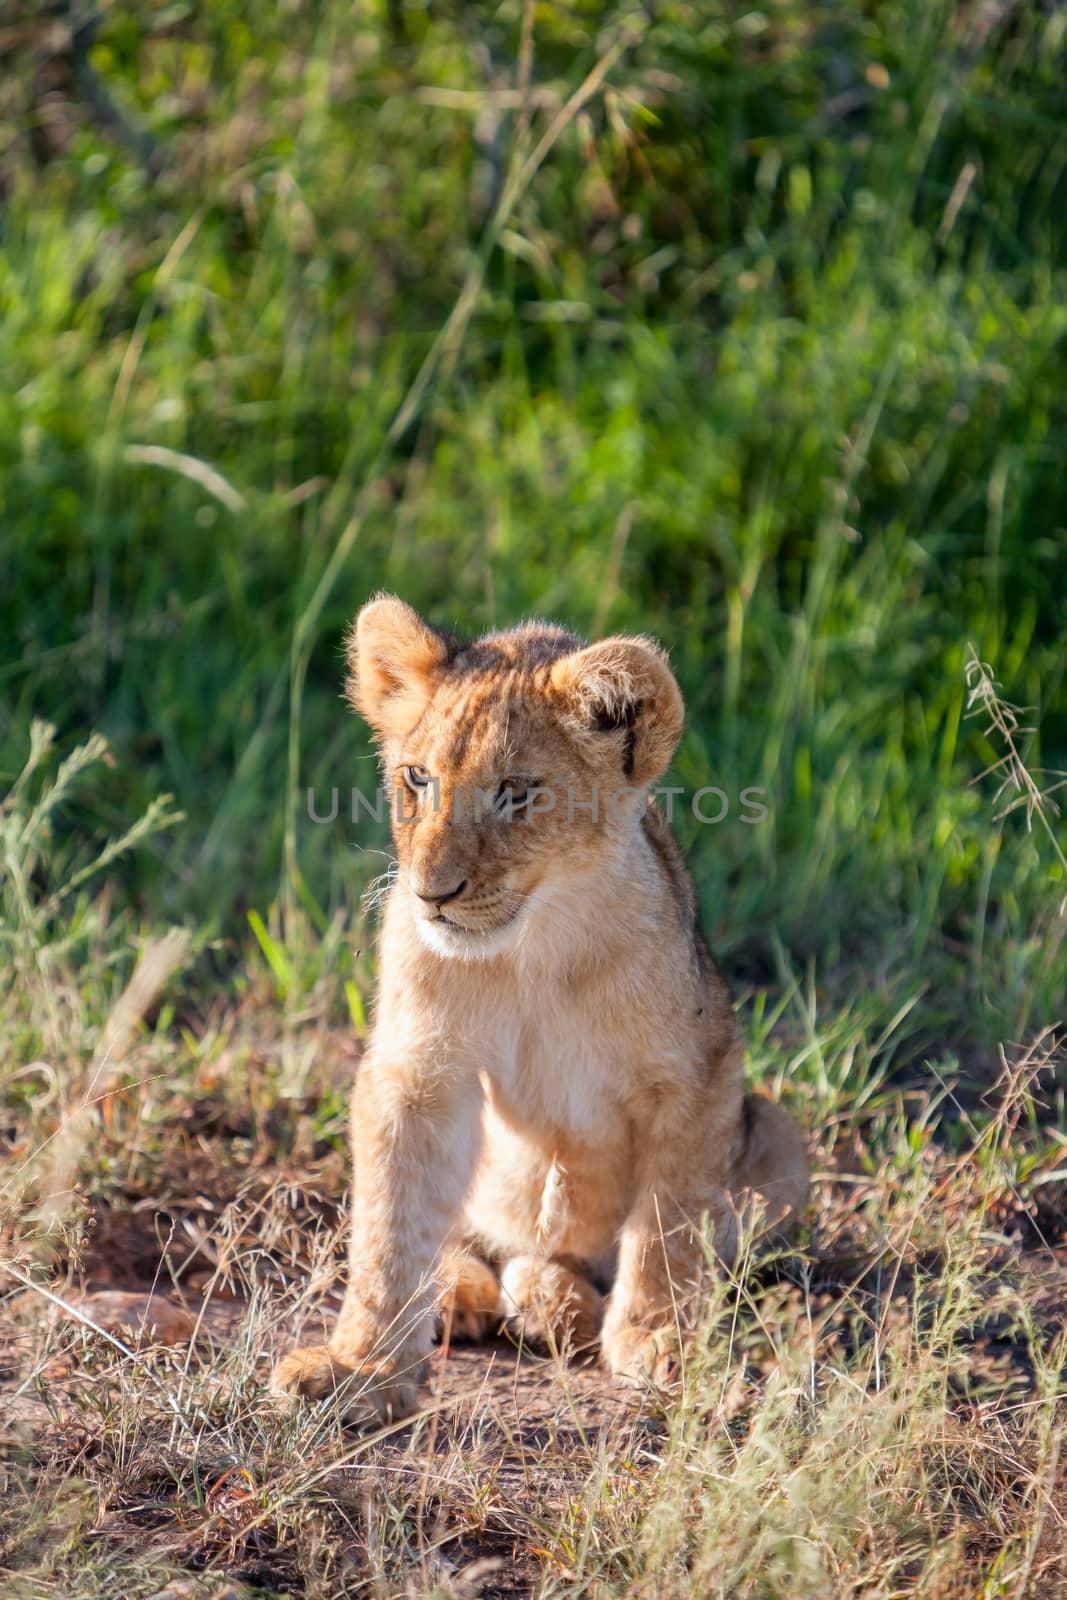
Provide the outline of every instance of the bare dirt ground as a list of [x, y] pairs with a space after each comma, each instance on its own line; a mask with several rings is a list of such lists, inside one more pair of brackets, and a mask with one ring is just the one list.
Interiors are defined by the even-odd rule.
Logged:
[[[86, 1483], [106, 1478], [110, 1489], [86, 1533], [105, 1571], [132, 1573], [121, 1593], [182, 1597], [244, 1592], [241, 1585], [283, 1594], [312, 1593], [303, 1540], [335, 1541], [323, 1571], [362, 1573], [357, 1592], [516, 1596], [534, 1593], [548, 1576], [565, 1584], [582, 1565], [581, 1541], [600, 1537], [588, 1510], [590, 1477], [610, 1480], [610, 1494], [640, 1496], [661, 1460], [671, 1425], [659, 1396], [622, 1391], [595, 1366], [541, 1358], [501, 1338], [479, 1347], [437, 1348], [421, 1419], [369, 1435], [325, 1419], [296, 1439], [262, 1394], [270, 1363], [288, 1344], [322, 1336], [339, 1302], [340, 1221], [329, 1193], [339, 1178], [334, 1154], [295, 1173], [243, 1172], [216, 1162], [214, 1151], [199, 1170], [187, 1169], [187, 1193], [150, 1197], [132, 1192], [89, 1208], [80, 1262], [52, 1290], [100, 1332], [30, 1290], [11, 1296], [0, 1316], [0, 1423], [9, 1485], [37, 1476], [53, 1495], [64, 1485], [76, 1502]], [[753, 1400], [777, 1363], [758, 1323], [770, 1305], [812, 1349], [812, 1364], [853, 1357], [878, 1317], [901, 1323], [936, 1321], [938, 1260], [918, 1249], [894, 1258], [871, 1251], [861, 1223], [858, 1185], [826, 1181], [822, 1185], [820, 1243], [764, 1278], [760, 1316], [743, 1315], [737, 1341], [743, 1360], [724, 1376], [718, 1426], [742, 1438]], [[981, 1431], [1034, 1402], [1037, 1379], [1017, 1305], [1051, 1331], [1067, 1318], [1067, 1244], [1037, 1240], [1033, 1212], [1011, 1214], [987, 1262], [987, 1311], [960, 1350], [955, 1379], [960, 1425]], [[161, 1564], [211, 1574], [208, 1588], [159, 1587], [150, 1575]], [[607, 1555], [624, 1581], [627, 1551]], [[181, 1427], [167, 1414], [166, 1395], [187, 1418]]]

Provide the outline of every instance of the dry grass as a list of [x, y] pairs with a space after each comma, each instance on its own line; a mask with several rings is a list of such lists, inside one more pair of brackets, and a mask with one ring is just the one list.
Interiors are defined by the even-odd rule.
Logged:
[[[0, 1553], [6, 1593], [41, 1596], [156, 1593], [178, 1575], [203, 1574], [275, 1593], [319, 1595], [1043, 1595], [1067, 1593], [1065, 1480], [1061, 1452], [1067, 1265], [1056, 1143], [1026, 1164], [1026, 1122], [1054, 1058], [1055, 1040], [1046, 1037], [1005, 1069], [991, 1108], [960, 1119], [967, 1136], [950, 1151], [899, 1097], [824, 1148], [812, 1238], [806, 1250], [720, 1284], [675, 1407], [653, 1394], [625, 1396], [595, 1369], [537, 1359], [508, 1345], [440, 1351], [423, 1415], [403, 1428], [347, 1432], [330, 1408], [281, 1411], [263, 1388], [271, 1354], [337, 1308], [342, 1160], [325, 1145], [290, 1153], [241, 1122], [237, 1102], [206, 1093], [169, 1110], [151, 1164], [88, 1203], [52, 1291], [85, 1321], [14, 1282], [2, 1321], [5, 1531]], [[151, 1344], [144, 1329], [91, 1327], [119, 1289], [160, 1296], [191, 1314], [172, 1342]], [[99, 1113], [82, 1161], [119, 1165], [128, 1128], [106, 1127]], [[325, 1072], [351, 1069], [344, 1037], [322, 1034]], [[234, 1021], [229, 1050], [254, 1049], [247, 1017]]]

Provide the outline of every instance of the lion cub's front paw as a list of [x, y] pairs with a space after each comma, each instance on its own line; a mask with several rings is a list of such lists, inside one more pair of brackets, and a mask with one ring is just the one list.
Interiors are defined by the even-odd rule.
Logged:
[[281, 1396], [311, 1400], [318, 1400], [331, 1394], [353, 1371], [336, 1363], [324, 1345], [296, 1349], [287, 1353], [274, 1367], [270, 1381], [271, 1392]]
[[635, 1384], [652, 1383], [661, 1387], [670, 1387], [675, 1383], [680, 1371], [680, 1354], [677, 1330], [672, 1326], [648, 1328], [630, 1324], [605, 1332], [602, 1339], [602, 1359], [613, 1375]]
[[346, 1413], [353, 1415], [376, 1416], [390, 1422], [409, 1415], [417, 1409], [421, 1369], [398, 1371], [394, 1362], [370, 1363], [357, 1367], [339, 1361], [325, 1345], [292, 1350], [277, 1363], [271, 1376], [270, 1387], [273, 1393], [291, 1399], [320, 1400], [343, 1388]]

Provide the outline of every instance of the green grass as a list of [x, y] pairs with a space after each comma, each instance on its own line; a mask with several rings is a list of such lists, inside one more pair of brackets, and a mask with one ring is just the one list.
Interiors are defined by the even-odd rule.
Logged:
[[[1014, 1594], [1054, 1592], [1041, 1544], [1062, 1514], [1050, 1430], [1062, 1351], [988, 1237], [1003, 1234], [1022, 1259], [1062, 1236], [1063, 1088], [1054, 1051], [977, 1192], [959, 1161], [998, 1124], [980, 1094], [1064, 1012], [1064, 832], [1053, 802], [1067, 758], [1067, 341], [1067, 136], [1062, 9], [921, 4], [595, 4], [273, 5], [107, 7], [85, 64], [45, 20], [13, 21], [0, 151], [0, 793], [0, 1088], [9, 1160], [7, 1254], [20, 1273], [70, 1268], [108, 1219], [162, 1194], [145, 1251], [171, 1256], [201, 1178], [211, 1238], [238, 1201], [228, 1177], [322, 1164], [325, 1211], [342, 1195], [345, 1092], [374, 987], [373, 925], [359, 901], [381, 866], [382, 829], [309, 820], [305, 794], [373, 783], [370, 744], [340, 701], [342, 631], [359, 604], [383, 586], [464, 633], [544, 614], [589, 634], [641, 630], [667, 644], [690, 709], [673, 783], [766, 790], [767, 821], [703, 827], [677, 809], [709, 936], [735, 984], [753, 1071], [802, 1110], [829, 1171], [820, 1217], [834, 1239], [856, 1224], [845, 1174], [863, 1174], [864, 1249], [919, 1269], [927, 1256], [903, 1226], [910, 1205], [944, 1207], [964, 1231], [938, 1271], [960, 1335], [933, 1350], [901, 1329], [883, 1404], [869, 1344], [836, 1325], [883, 1315], [834, 1280], [831, 1336], [809, 1345], [804, 1408], [788, 1310], [756, 1298], [777, 1378], [744, 1364], [748, 1443], [700, 1431], [731, 1351], [718, 1345], [681, 1416], [620, 1488], [618, 1460], [580, 1456], [568, 1521], [554, 1501], [486, 1511], [494, 1560], [510, 1508], [545, 1593], [899, 1594]], [[76, 1470], [23, 1452], [12, 1468], [34, 1534], [0, 1557], [32, 1594], [107, 1593], [109, 1564], [133, 1559], [113, 1525], [147, 1480], [109, 1476], [108, 1423]], [[424, 1488], [387, 1495], [337, 1568], [319, 1563], [315, 1516], [342, 1538], [293, 1461], [308, 1442], [272, 1432], [255, 1469], [282, 1474], [275, 1546], [289, 1592], [433, 1591]], [[980, 1424], [945, 1397], [977, 1284], [1012, 1295], [1030, 1412], [993, 1409], [1017, 1476], [971, 1478]], [[256, 1456], [260, 1417], [245, 1344], [229, 1359], [233, 1436], [197, 1435], [211, 1458]], [[973, 689], [972, 648], [1024, 715], [1013, 754]], [[111, 1352], [126, 1430], [155, 1449], [148, 1384]], [[46, 1569], [25, 1566], [40, 1529], [101, 1528]], [[235, 1255], [244, 1277], [285, 1251], [261, 1218]], [[202, 1468], [195, 1449], [175, 1462], [159, 1503], [179, 1503]], [[524, 13], [534, 24], [528, 95], [520, 61]], [[905, 1416], [915, 1428], [913, 1460], [892, 1455]], [[582, 105], [557, 114], [616, 48]], [[442, 1493], [442, 1527], [474, 1514]]]
[[[64, 155], [30, 173], [31, 106], [7, 153], [13, 192], [5, 221], [2, 356], [11, 380], [0, 424], [8, 604], [3, 741], [9, 773], [19, 769], [31, 711], [56, 723], [62, 739], [102, 728], [116, 760], [79, 827], [115, 828], [162, 789], [176, 795], [189, 827], [135, 863], [126, 886], [170, 914], [229, 933], [248, 909], [306, 891], [327, 920], [366, 878], [342, 837], [305, 821], [303, 790], [359, 777], [368, 747], [337, 708], [339, 634], [359, 602], [383, 585], [470, 631], [539, 611], [586, 629], [645, 628], [670, 645], [691, 706], [679, 778], [769, 789], [773, 822], [762, 830], [690, 830], [694, 862], [720, 944], [767, 943], [769, 931], [833, 964], [887, 943], [942, 978], [943, 1031], [1021, 1036], [1056, 992], [1054, 978], [1034, 997], [1016, 971], [983, 975], [940, 957], [946, 930], [991, 958], [1027, 937], [1045, 876], [1017, 838], [999, 860], [983, 797], [969, 788], [988, 751], [961, 719], [966, 645], [994, 663], [1013, 698], [1039, 707], [1045, 737], [1063, 745], [1062, 492], [1062, 235], [1056, 204], [1067, 146], [1053, 119], [1058, 22], [1028, 20], [992, 37], [965, 72], [966, 22], [949, 10], [884, 6], [869, 24], [850, 13], [790, 10], [729, 28], [726, 11], [671, 11], [629, 51], [520, 197], [493, 251], [458, 354], [399, 439], [388, 431], [459, 290], [492, 195], [482, 194], [518, 133], [504, 112], [491, 142], [468, 105], [437, 104], [444, 91], [483, 94], [462, 23], [410, 15], [407, 43], [328, 8], [249, 21], [217, 5], [196, 26], [162, 11], [139, 26], [111, 17], [92, 58], [119, 105], [153, 127], [166, 161], [154, 185], [81, 114]], [[561, 102], [609, 38], [548, 7], [537, 25], [537, 80]], [[487, 37], [515, 47], [504, 13]]]

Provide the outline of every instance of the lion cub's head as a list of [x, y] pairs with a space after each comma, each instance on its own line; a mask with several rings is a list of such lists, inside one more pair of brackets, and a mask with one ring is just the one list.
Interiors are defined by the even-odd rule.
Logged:
[[663, 652], [649, 640], [617, 636], [589, 646], [559, 627], [535, 622], [469, 644], [434, 629], [398, 598], [382, 595], [362, 608], [349, 635], [349, 700], [371, 725], [381, 745], [402, 889], [411, 896], [420, 936], [438, 955], [483, 958], [508, 948], [537, 907], [547, 908], [619, 853], [640, 822], [648, 786], [665, 771], [682, 731], [684, 703]]

